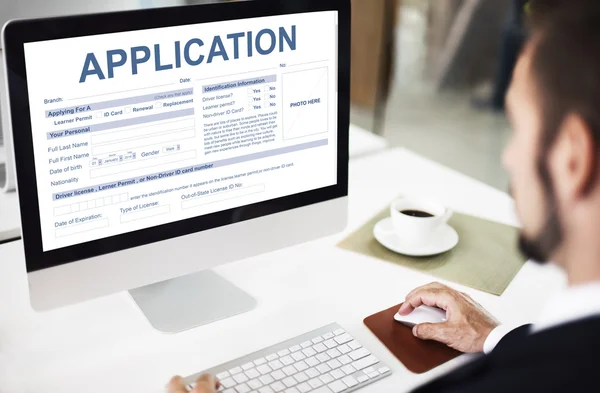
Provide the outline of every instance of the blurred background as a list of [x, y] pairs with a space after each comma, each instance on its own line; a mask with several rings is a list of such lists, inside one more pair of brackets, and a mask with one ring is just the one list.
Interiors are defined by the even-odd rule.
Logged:
[[[501, 153], [509, 135], [509, 127], [502, 109], [502, 100], [515, 58], [523, 39], [521, 14], [523, 1], [515, 0], [353, 0], [352, 71], [352, 123], [370, 132], [383, 136], [391, 146], [401, 146], [407, 148], [504, 191], [509, 184], [501, 165]], [[216, 2], [197, 0], [22, 0], [16, 1], [0, 0], [0, 23], [16, 17], [28, 17]]]

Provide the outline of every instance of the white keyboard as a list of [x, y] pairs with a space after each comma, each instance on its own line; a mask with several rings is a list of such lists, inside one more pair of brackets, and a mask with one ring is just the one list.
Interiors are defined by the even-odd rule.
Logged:
[[202, 374], [206, 373], [216, 375], [222, 385], [219, 391], [223, 393], [310, 393], [331, 393], [350, 392], [361, 388], [391, 374], [390, 369], [347, 333], [338, 324], [332, 324], [230, 362], [185, 378], [188, 388], [192, 390], [194, 381]]

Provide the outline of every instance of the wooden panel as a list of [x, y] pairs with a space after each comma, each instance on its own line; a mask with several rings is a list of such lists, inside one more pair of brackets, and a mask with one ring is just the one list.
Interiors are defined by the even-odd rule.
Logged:
[[[351, 98], [352, 104], [368, 109], [374, 109], [377, 103], [379, 88], [385, 88], [380, 84], [389, 82], [389, 62], [391, 58], [388, 47], [385, 42], [392, 32], [388, 30], [393, 28], [393, 24], [385, 23], [390, 11], [396, 15], [396, 4], [383, 0], [352, 0], [352, 53], [351, 64], [352, 68], [351, 81]], [[392, 4], [391, 10], [389, 4]], [[388, 31], [385, 31], [387, 25]]]

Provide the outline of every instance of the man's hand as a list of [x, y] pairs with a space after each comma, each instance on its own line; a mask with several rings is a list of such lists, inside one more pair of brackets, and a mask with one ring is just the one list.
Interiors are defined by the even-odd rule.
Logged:
[[432, 283], [416, 289], [409, 293], [399, 311], [401, 315], [405, 316], [409, 314], [416, 308], [422, 305], [440, 308], [446, 311], [446, 322], [435, 324], [427, 323], [416, 325], [413, 329], [413, 334], [423, 340], [434, 340], [445, 344], [452, 348], [465, 353], [477, 353], [483, 351], [485, 341], [493, 329], [500, 323], [467, 294], [459, 292], [439, 283]]
[[[195, 388], [190, 392], [195, 393], [216, 393], [218, 388], [220, 387], [220, 383], [211, 375], [202, 375], [197, 379]], [[184, 381], [182, 377], [178, 376], [173, 377], [167, 386], [167, 393], [187, 393], [189, 392]]]

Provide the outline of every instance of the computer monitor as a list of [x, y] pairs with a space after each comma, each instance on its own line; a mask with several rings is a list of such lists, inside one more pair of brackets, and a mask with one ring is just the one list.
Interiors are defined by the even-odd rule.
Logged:
[[152, 324], [161, 331], [179, 331], [252, 308], [255, 301], [206, 269], [339, 232], [345, 227], [347, 215], [349, 102], [350, 0], [265, 0], [8, 22], [3, 31], [11, 126], [13, 134], [24, 247], [32, 308], [46, 310], [130, 289], [132, 295]]

